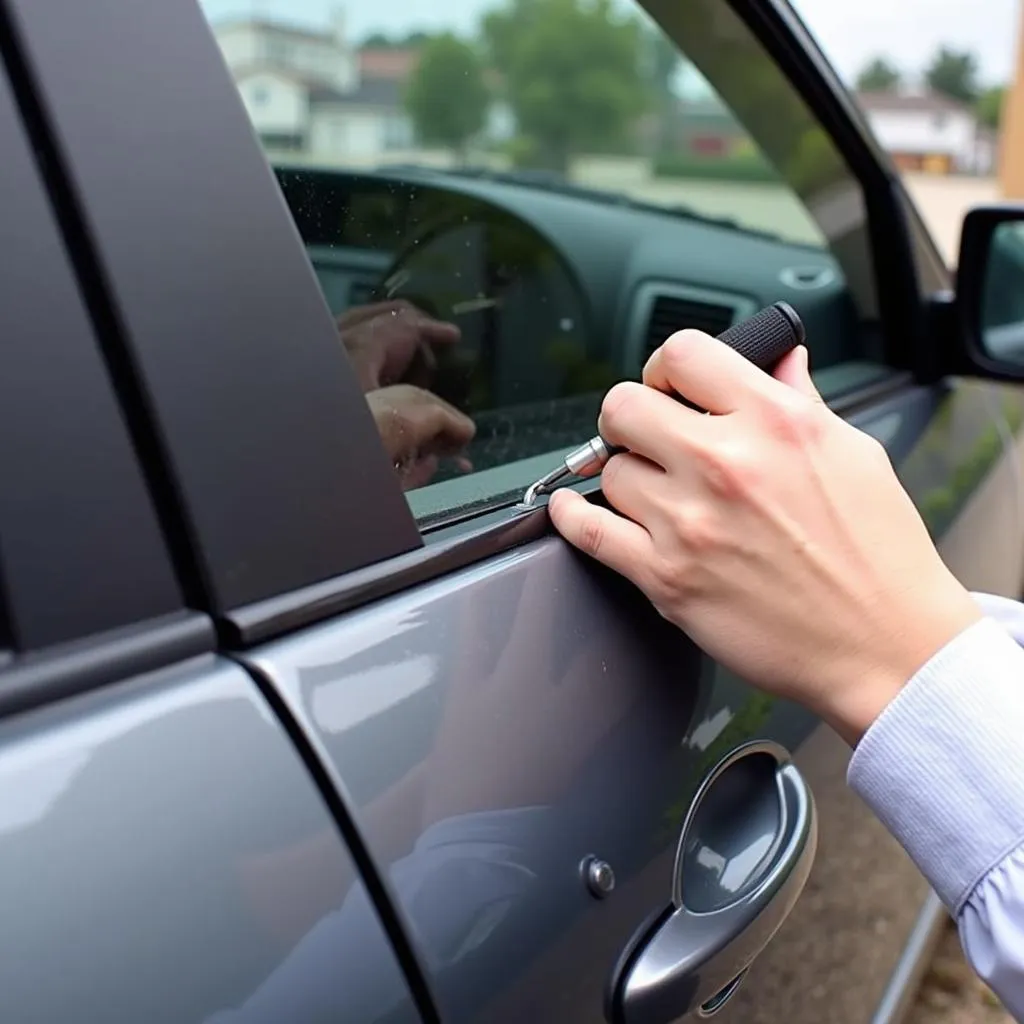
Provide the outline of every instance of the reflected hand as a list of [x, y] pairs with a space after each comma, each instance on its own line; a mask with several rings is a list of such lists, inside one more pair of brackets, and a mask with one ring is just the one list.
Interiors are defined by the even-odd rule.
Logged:
[[[643, 590], [662, 615], [685, 630], [706, 652], [763, 689], [808, 705], [853, 744], [920, 667], [947, 642], [981, 616], [974, 602], [943, 564], [913, 503], [900, 485], [882, 445], [829, 411], [808, 374], [806, 348], [797, 348], [780, 363], [774, 380], [717, 340], [693, 330], [677, 334], [653, 354], [644, 371], [644, 384], [620, 384], [607, 394], [598, 425], [602, 436], [630, 452], [611, 458], [603, 472], [603, 491], [619, 516], [567, 490], [554, 493], [549, 507], [554, 526], [572, 543], [629, 578]], [[669, 397], [673, 391], [711, 413], [705, 416]]]
[[[422, 387], [428, 386], [434, 366], [434, 359], [430, 348], [431, 344], [456, 344], [462, 336], [457, 326], [432, 318], [405, 300], [399, 299], [352, 308], [337, 318], [337, 325], [341, 339], [359, 379], [361, 388], [366, 392], [400, 383], [417, 384]], [[415, 362], [418, 355], [422, 361], [417, 380]]]
[[[426, 485], [436, 472], [439, 459], [446, 455], [457, 455], [474, 436], [476, 428], [472, 420], [454, 407], [429, 391], [407, 384], [398, 384], [369, 391], [366, 398], [381, 438], [398, 474], [404, 489], [409, 490]], [[463, 457], [458, 461], [464, 470], [471, 470], [471, 464]]]

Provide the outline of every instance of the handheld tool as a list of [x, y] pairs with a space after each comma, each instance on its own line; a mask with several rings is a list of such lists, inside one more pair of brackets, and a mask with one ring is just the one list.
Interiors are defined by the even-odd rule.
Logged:
[[[782, 357], [805, 340], [805, 329], [799, 316], [789, 304], [780, 301], [763, 309], [748, 319], [732, 325], [717, 338], [738, 352], [765, 372], [772, 372]], [[539, 496], [549, 492], [558, 484], [572, 477], [586, 478], [598, 474], [611, 457], [625, 449], [610, 445], [597, 435], [567, 455], [560, 466], [534, 483], [526, 490], [522, 505], [531, 506]], [[680, 396], [675, 396], [684, 404], [695, 407]]]

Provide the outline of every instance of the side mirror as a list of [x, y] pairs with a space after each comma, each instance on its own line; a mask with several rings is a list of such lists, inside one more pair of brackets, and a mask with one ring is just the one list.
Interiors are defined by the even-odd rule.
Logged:
[[974, 208], [966, 214], [963, 224], [957, 273], [956, 300], [963, 356], [973, 372], [986, 376], [1014, 380], [1024, 380], [1024, 205], [995, 205]]

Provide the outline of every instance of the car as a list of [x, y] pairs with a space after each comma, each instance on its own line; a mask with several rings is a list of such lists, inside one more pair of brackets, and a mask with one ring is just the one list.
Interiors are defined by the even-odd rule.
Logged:
[[[896, 1022], [905, 1012], [947, 917], [914, 865], [845, 785], [849, 748], [807, 710], [757, 693], [671, 626], [628, 584], [568, 548], [523, 490], [593, 432], [603, 395], [679, 328], [719, 332], [780, 301], [803, 320], [816, 381], [831, 409], [882, 441], [949, 566], [968, 587], [1017, 598], [1024, 580], [1021, 435], [1024, 412], [1019, 206], [971, 210], [955, 272], [946, 267], [895, 171], [805, 26], [783, 0], [640, 0], [624, 9], [574, 0], [521, 0], [452, 12], [453, 34], [416, 35], [419, 14], [394, 0], [357, 0], [328, 25], [299, 0], [264, 15], [223, 0], [0, 0], [0, 454], [0, 978], [5, 1022], [564, 1024], [664, 1024], [689, 1017], [752, 1024]], [[356, 45], [349, 24], [392, 32]], [[600, 480], [569, 483], [600, 503]]]

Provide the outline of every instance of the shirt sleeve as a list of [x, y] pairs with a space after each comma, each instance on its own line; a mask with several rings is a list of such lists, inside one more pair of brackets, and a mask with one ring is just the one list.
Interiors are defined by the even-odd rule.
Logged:
[[955, 918], [967, 958], [1017, 1020], [1024, 1020], [1024, 648], [1024, 606], [1007, 599], [978, 594], [975, 598], [987, 617], [959, 634], [920, 669], [865, 734], [851, 758], [848, 781], [910, 855]]

